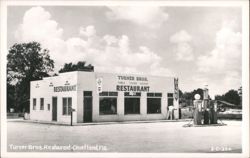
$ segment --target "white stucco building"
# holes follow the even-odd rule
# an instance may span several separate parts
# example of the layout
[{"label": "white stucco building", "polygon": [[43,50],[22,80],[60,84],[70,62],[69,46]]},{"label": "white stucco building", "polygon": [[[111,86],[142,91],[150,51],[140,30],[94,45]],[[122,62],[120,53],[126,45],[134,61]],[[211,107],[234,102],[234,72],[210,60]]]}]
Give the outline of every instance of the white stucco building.
[{"label": "white stucco building", "polygon": [[175,117],[178,118],[178,110],[179,106],[178,101],[178,80],[173,77],[166,77],[119,74],[115,74],[91,72],[75,71],[73,72],[61,73],[57,76],[44,78],[43,80],[35,81],[31,81],[30,100],[30,120],[53,121],[66,123],[70,123],[71,119],[71,107],[75,110],[73,113],[73,123],[95,122],[108,121],[118,121],[141,120],[166,119],[167,113],[167,107],[170,105],[174,105],[175,109]]}]

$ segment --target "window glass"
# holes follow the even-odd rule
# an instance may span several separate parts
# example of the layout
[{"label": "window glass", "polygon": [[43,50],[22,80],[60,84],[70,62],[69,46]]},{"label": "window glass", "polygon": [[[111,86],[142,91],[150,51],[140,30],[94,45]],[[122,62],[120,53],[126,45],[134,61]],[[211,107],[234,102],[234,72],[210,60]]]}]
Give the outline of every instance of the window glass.
[{"label": "window glass", "polygon": [[108,96],[108,92],[101,92],[100,94],[99,92],[99,96]]},{"label": "window glass", "polygon": [[150,114],[157,113],[161,113],[161,98],[147,98],[147,113]]},{"label": "window glass", "polygon": [[124,96],[141,96],[141,93],[139,92],[126,92],[125,91]]},{"label": "window glass", "polygon": [[40,110],[44,110],[44,98],[40,98]]},{"label": "window glass", "polygon": [[70,115],[72,108],[72,98],[68,98],[68,107],[67,112],[68,110],[68,115]]},{"label": "window glass", "polygon": [[118,96],[118,92],[109,92],[109,96]]},{"label": "window glass", "polygon": [[47,108],[49,112],[50,110],[50,104],[47,104]]},{"label": "window glass", "polygon": [[147,93],[147,96],[152,96],[153,98],[154,94],[155,93]]},{"label": "window glass", "polygon": [[168,98],[168,106],[173,106],[174,104],[173,100],[174,102],[173,97],[173,93],[169,93],[167,94]]},{"label": "window glass", "polygon": [[136,97],[125,97],[125,114],[140,114],[140,98]]},{"label": "window glass", "polygon": [[66,115],[67,113],[67,98],[63,98],[63,115]]},{"label": "window glass", "polygon": [[84,91],[84,96],[92,96],[92,91]]},{"label": "window glass", "polygon": [[36,98],[33,98],[33,110],[36,110]]},{"label": "window glass", "polygon": [[99,108],[100,115],[111,114],[117,114],[117,98],[115,97],[100,97],[99,102],[100,107]]},{"label": "window glass", "polygon": [[162,93],[155,93],[155,97],[162,97]]},{"label": "window glass", "polygon": [[168,93],[167,96],[169,97],[173,97],[173,93]]},{"label": "window glass", "polygon": [[109,92],[106,91],[99,93],[99,96],[118,96],[118,92]]},{"label": "window glass", "polygon": [[168,98],[168,106],[173,106],[174,105],[173,102],[173,98]]}]

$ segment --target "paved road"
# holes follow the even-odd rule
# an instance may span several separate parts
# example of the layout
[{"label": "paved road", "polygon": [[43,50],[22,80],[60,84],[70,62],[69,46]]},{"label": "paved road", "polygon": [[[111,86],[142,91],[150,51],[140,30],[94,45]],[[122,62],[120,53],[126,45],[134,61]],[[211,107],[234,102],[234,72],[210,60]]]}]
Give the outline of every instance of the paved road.
[{"label": "paved road", "polygon": [[165,122],[143,123],[98,125],[80,126],[65,126],[45,124],[21,122],[9,121],[7,124],[7,135],[8,151],[68,151],[89,152],[93,151],[108,152],[164,152],[171,153],[194,152],[241,152],[241,121],[224,121],[228,126],[200,127],[184,127],[182,126],[188,122]]}]

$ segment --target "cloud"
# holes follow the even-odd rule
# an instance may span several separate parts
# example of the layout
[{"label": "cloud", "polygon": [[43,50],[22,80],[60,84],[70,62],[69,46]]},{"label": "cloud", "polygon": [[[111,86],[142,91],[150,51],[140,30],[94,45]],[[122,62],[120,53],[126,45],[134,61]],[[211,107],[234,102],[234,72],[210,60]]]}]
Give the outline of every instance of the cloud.
[{"label": "cloud", "polygon": [[63,29],[62,28],[58,28],[58,24],[56,21],[52,20],[51,21],[51,16],[49,12],[45,11],[42,7],[34,7],[25,12],[23,19],[23,23],[19,26],[18,30],[15,35],[17,39],[24,41],[36,40],[43,41],[53,38],[61,38],[63,33]]},{"label": "cloud", "polygon": [[57,21],[52,20],[50,13],[41,7],[34,7],[25,12],[23,21],[16,33],[19,40],[24,42],[37,41],[41,43],[43,48],[48,48],[52,59],[55,60],[55,66],[57,71],[62,67],[64,63],[75,62],[83,60],[95,66],[95,71],[104,72],[118,72],[129,73],[163,75],[167,76],[173,74],[170,70],[161,66],[162,58],[156,53],[145,46],[140,46],[132,49],[130,45],[130,38],[126,35],[116,36],[108,34],[103,36],[98,36],[97,31],[94,25],[84,26],[79,28],[79,37],[71,37],[67,39],[63,39],[63,29],[58,27]]},{"label": "cloud", "polygon": [[51,19],[51,14],[43,8],[41,7],[32,7],[32,8],[26,11],[23,17],[22,25],[21,23],[15,33],[15,37],[18,41],[23,42],[36,41],[41,43],[43,47],[47,48],[54,53],[50,53],[51,57],[53,58],[57,58],[57,54],[59,53],[63,53],[66,49],[65,42],[62,38],[63,33],[63,29],[58,27],[58,23],[54,20]]},{"label": "cloud", "polygon": [[109,46],[113,44],[117,43],[118,39],[114,36],[110,35],[105,35],[103,38],[104,40],[107,44]]},{"label": "cloud", "polygon": [[82,27],[80,27],[79,32],[80,30],[80,35],[82,35],[87,37],[91,37],[96,35],[96,31],[94,26],[92,25],[87,26],[86,28]]},{"label": "cloud", "polygon": [[222,27],[217,31],[215,39],[215,47],[205,55],[198,57],[197,63],[199,73],[205,77],[206,79],[213,78],[213,82],[210,83],[213,88],[217,89],[218,93],[214,94],[224,93],[228,90],[233,88],[234,89],[238,89],[241,85],[241,56],[242,58],[241,49],[242,38],[240,32],[235,31],[236,25],[235,20],[230,20],[232,21],[227,21],[223,22]]},{"label": "cloud", "polygon": [[125,20],[130,21],[136,24],[151,28],[157,28],[161,26],[168,18],[168,14],[163,11],[160,7],[152,6],[132,6],[120,7],[114,6],[116,7],[109,7],[110,11],[106,12],[106,15],[109,19],[114,20]]},{"label": "cloud", "polygon": [[223,27],[216,33],[216,37],[215,42],[216,43],[215,48],[206,55],[200,56],[198,59],[197,65],[199,66],[199,70],[203,72],[209,72],[218,71],[222,72],[229,73],[233,71],[240,71],[241,69],[241,34],[240,32],[236,32],[229,26],[223,25]]},{"label": "cloud", "polygon": [[176,33],[170,37],[170,42],[175,43],[190,42],[192,39],[191,35],[190,35],[184,30],[182,30]]},{"label": "cloud", "polygon": [[193,49],[190,43],[192,40],[192,36],[188,34],[185,30],[181,30],[170,37],[170,42],[174,44],[174,47],[173,51],[176,55],[176,59],[180,61],[192,61],[194,58]]}]

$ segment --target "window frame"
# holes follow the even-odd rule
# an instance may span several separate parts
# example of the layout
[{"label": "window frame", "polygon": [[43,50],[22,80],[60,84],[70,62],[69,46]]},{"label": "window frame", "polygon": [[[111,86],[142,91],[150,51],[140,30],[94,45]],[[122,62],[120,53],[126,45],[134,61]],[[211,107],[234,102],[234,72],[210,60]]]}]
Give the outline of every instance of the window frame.
[{"label": "window frame", "polygon": [[[155,93],[147,93],[147,114],[160,114],[162,113],[161,107],[162,109],[162,93],[157,93],[159,92]],[[153,112],[149,113],[148,109],[149,111],[149,103],[148,99],[160,99],[160,105],[159,110],[161,111],[153,113],[151,113]]]},{"label": "window frame", "polygon": [[[33,110],[36,110],[37,104],[37,99],[35,98],[33,98]],[[34,105],[34,103],[35,103],[35,104]]]},{"label": "window frame", "polygon": [[[174,97],[174,93],[167,93],[167,103],[168,107],[172,105],[173,107],[174,105]],[[171,99],[173,101],[171,101],[173,104],[172,103],[171,105],[169,100]]]},{"label": "window frame", "polygon": [[[99,115],[117,115],[117,97],[111,96],[100,96],[99,99]],[[115,109],[115,113],[103,113],[103,111],[101,111],[101,99],[115,99],[116,101]]]},{"label": "window frame", "polygon": [[47,104],[47,110],[50,111],[50,104]]},{"label": "window frame", "polygon": [[44,98],[40,98],[40,110],[44,110]]},{"label": "window frame", "polygon": [[[138,115],[139,114],[140,116],[141,112],[141,92],[135,92],[135,95],[129,95],[129,92],[124,92],[124,115]],[[127,113],[126,110],[126,99],[131,99],[129,98],[134,98],[139,99],[139,112],[137,113]]]},{"label": "window frame", "polygon": [[[63,116],[67,116],[71,115],[72,104],[72,97],[63,97],[62,100],[62,114]],[[64,106],[64,98],[66,100],[66,104]],[[66,111],[64,111],[64,109],[66,106]],[[69,102],[70,99],[71,101]],[[70,102],[70,106],[69,105]]]},{"label": "window frame", "polygon": [[173,98],[174,97],[174,93],[167,93],[167,97],[169,98]]},{"label": "window frame", "polygon": [[[99,94],[99,115],[117,115],[118,113],[117,114],[117,109],[118,105],[117,107],[118,101],[118,92],[112,91],[104,91],[100,93]],[[101,110],[100,106],[101,106],[100,102],[101,104],[101,98],[104,98],[102,99],[107,98],[111,98],[116,99],[116,103],[115,107],[116,105],[115,109],[116,107],[116,112],[115,113],[105,114],[106,113],[101,113],[100,109]]]}]

